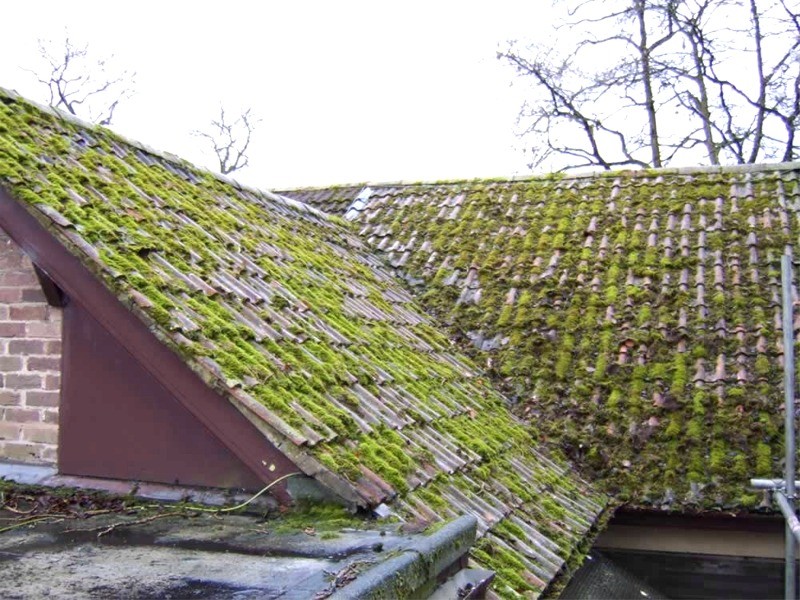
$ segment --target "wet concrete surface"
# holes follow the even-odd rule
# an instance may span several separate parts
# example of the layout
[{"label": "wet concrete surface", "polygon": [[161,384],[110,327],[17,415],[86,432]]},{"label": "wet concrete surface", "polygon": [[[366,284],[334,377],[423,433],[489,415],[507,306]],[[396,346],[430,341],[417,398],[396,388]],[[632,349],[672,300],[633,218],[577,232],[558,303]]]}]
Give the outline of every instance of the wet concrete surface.
[{"label": "wet concrete surface", "polygon": [[41,522],[0,533],[0,598],[271,598],[290,599],[322,598],[358,573],[373,567],[410,543],[410,537],[387,531],[342,530],[335,534],[311,535],[302,532],[278,533],[270,530],[271,524],[256,517],[207,514],[158,518],[143,523],[142,515],[124,516],[114,514],[80,520],[69,519],[59,522]]}]

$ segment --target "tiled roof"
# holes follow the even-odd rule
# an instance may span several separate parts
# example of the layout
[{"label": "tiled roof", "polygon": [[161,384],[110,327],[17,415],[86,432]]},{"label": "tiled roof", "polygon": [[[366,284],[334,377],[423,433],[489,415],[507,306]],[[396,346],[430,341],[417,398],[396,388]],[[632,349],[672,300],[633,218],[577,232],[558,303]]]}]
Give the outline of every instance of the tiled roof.
[{"label": "tiled roof", "polygon": [[402,519],[427,523],[471,512],[478,518],[481,537],[474,558],[500,573],[498,592],[537,594],[552,579],[583,540],[605,503],[572,473],[569,466],[538,451],[528,430],[509,414],[503,399],[453,346],[345,222],[292,200],[243,188],[170,157],[162,156],[104,130],[80,124],[2,91],[0,95],[0,184],[25,205],[48,230],[79,258],[170,347],[213,388],[236,405],[300,467],[350,501],[368,507],[387,500]]},{"label": "tiled roof", "polygon": [[[591,475],[598,476],[617,497],[637,505],[704,509],[752,507],[761,500],[748,489],[749,477],[778,476],[782,454],[782,352],[780,310],[780,256],[797,235],[800,163],[762,166],[613,173],[578,177],[547,177],[515,181],[457,182],[438,184],[370,185],[370,199],[360,201],[348,215],[359,226],[361,238],[384,255],[385,261],[419,290],[423,305],[455,334],[472,355],[482,361],[541,438],[555,441]],[[322,208],[340,206],[341,198],[327,196]],[[315,189],[308,200],[323,196]]]}]

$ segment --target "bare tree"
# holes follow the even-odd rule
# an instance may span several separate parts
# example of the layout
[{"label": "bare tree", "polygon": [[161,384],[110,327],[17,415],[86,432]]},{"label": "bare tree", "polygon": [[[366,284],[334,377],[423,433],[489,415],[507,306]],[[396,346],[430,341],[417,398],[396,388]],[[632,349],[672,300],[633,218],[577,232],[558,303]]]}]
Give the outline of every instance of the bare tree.
[{"label": "bare tree", "polygon": [[220,114],[219,119],[212,120],[210,124],[210,132],[197,130],[193,133],[206,139],[212,144],[214,152],[219,162],[219,169],[222,174],[228,174],[248,166],[249,158],[247,154],[255,128],[260,120],[253,116],[251,109],[244,110],[236,119],[231,121],[226,115],[224,107],[220,107]]},{"label": "bare tree", "polygon": [[50,105],[102,125],[109,125],[120,102],[130,97],[133,92],[135,73],[116,69],[112,65],[113,57],[93,59],[88,51],[88,45],[75,46],[66,35],[63,44],[39,40],[39,52],[46,66],[39,70],[30,70],[37,78],[39,82],[48,88]]},{"label": "bare tree", "polygon": [[[690,116],[702,124],[702,134],[696,139],[705,146],[708,162],[718,164],[724,160],[750,164],[763,159],[791,160],[798,155],[795,137],[798,121],[798,104],[800,100],[800,34],[797,17],[783,1],[765,5],[754,0],[734,3],[709,0],[683,1],[677,13],[681,34],[691,52],[664,66],[673,78],[677,99]],[[715,23],[723,19],[732,20],[723,28],[716,27]]]},{"label": "bare tree", "polygon": [[560,52],[557,43],[525,47],[513,42],[497,55],[534,84],[534,95],[519,113],[524,132],[533,136],[537,148],[531,164],[565,169],[594,166],[608,169],[621,166],[660,167],[676,160],[717,164],[724,162],[750,163],[765,159],[792,160],[800,155],[796,135],[800,114],[800,20],[786,0],[575,0],[569,3],[565,21],[556,29],[559,34],[568,29],[570,34],[559,39],[582,40]]}]

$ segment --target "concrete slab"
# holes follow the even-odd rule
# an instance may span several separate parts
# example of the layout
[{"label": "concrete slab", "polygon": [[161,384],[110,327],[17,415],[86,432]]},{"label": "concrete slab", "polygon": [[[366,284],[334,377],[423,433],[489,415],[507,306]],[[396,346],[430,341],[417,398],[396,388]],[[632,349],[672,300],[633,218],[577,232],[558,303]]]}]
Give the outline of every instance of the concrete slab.
[{"label": "concrete slab", "polygon": [[0,479],[5,479],[26,485],[43,485],[43,482],[57,474],[56,468],[44,465],[33,465],[0,461]]}]

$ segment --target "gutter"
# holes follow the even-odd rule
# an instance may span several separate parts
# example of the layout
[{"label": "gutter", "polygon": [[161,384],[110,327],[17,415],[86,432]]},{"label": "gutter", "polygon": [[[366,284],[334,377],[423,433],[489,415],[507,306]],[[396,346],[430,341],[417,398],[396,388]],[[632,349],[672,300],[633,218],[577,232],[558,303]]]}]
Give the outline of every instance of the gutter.
[{"label": "gutter", "polygon": [[356,579],[330,596],[330,600],[347,600],[366,599],[370,600],[404,598],[427,598],[449,572],[451,566],[456,565],[456,570],[469,551],[476,538],[477,520],[473,515],[464,515],[448,523],[430,535],[421,534],[397,555],[360,574]]}]

